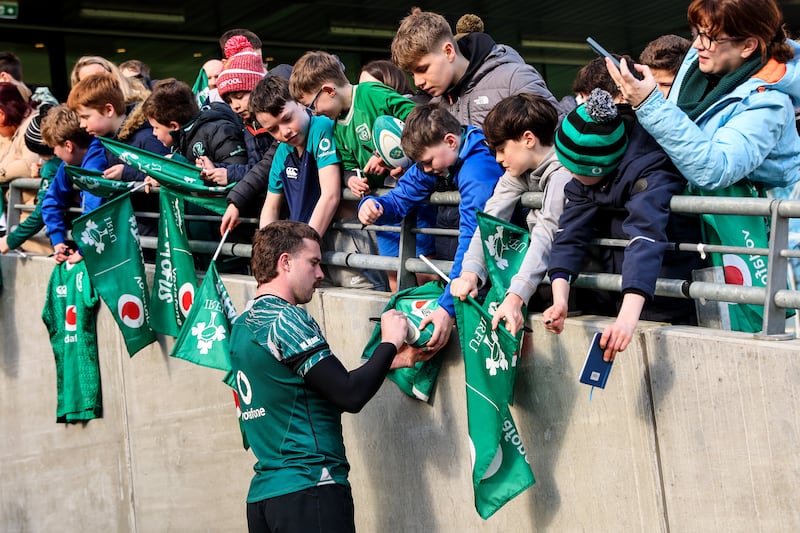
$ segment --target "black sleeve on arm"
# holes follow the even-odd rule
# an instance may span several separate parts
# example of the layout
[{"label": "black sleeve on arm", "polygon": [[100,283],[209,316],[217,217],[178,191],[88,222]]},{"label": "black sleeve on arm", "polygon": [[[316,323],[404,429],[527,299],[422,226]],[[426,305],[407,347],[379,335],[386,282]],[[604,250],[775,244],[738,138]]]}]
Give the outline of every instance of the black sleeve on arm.
[{"label": "black sleeve on arm", "polygon": [[252,202],[267,190],[269,179],[270,168],[277,148],[278,142],[273,143],[259,162],[248,171],[245,175],[229,192],[227,198],[227,203],[233,203],[238,209],[243,210]]},{"label": "black sleeve on arm", "polygon": [[304,379],[308,386],[316,391],[344,411],[354,413],[358,412],[373,397],[380,387],[390,367],[397,350],[392,343],[384,342],[377,347],[369,360],[358,368],[348,372],[336,357],[327,357],[313,366],[306,374]]}]

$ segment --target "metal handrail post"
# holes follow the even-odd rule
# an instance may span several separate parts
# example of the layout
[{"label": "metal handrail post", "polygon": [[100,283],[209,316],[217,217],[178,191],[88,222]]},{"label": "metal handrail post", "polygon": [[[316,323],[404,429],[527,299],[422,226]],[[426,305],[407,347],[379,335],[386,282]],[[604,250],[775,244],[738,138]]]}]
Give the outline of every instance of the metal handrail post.
[{"label": "metal handrail post", "polygon": [[416,235],[410,230],[414,227],[417,220],[416,210],[412,208],[401,221],[401,228],[399,246],[399,268],[397,274],[397,290],[402,290],[416,286],[416,275],[405,267],[407,259],[416,257]]},{"label": "metal handrail post", "polygon": [[776,305],[775,295],[780,290],[785,290],[787,285],[787,271],[788,259],[781,254],[781,250],[788,248],[788,218],[779,215],[780,200],[775,200],[770,204],[771,219],[767,273],[766,293],[765,298],[762,331],[754,336],[758,338],[778,340],[784,340],[793,338],[792,334],[786,333],[786,311]]}]

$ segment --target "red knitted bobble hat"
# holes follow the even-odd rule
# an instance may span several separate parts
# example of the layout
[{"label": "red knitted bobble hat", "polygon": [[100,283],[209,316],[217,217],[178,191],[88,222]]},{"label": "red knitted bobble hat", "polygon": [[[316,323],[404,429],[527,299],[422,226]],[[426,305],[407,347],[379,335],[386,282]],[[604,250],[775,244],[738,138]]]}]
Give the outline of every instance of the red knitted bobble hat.
[{"label": "red knitted bobble hat", "polygon": [[266,73],[260,56],[255,52],[250,44],[244,36],[236,35],[227,40],[224,49],[225,55],[229,60],[217,79],[217,88],[220,96],[230,93],[244,91],[248,92],[253,90],[258,82],[264,77]]}]

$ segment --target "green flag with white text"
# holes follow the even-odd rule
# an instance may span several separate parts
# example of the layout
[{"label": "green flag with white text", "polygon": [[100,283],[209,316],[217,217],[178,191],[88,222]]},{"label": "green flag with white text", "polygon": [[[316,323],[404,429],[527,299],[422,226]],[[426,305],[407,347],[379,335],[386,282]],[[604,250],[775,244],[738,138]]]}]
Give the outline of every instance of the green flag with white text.
[{"label": "green flag with white text", "polygon": [[195,300],[177,338],[170,355],[177,358],[181,358],[202,366],[223,370],[230,373],[231,369],[229,353],[230,322],[236,317],[235,309],[225,287],[219,277],[215,262],[212,261],[200,286],[195,293]]},{"label": "green flag with white text", "polygon": [[[707,243],[748,248],[769,248],[768,223],[763,217],[742,215],[722,215],[721,214],[701,214],[704,239]],[[726,284],[760,287],[766,287],[768,258],[763,256],[744,254],[727,254],[711,253],[711,261],[713,265],[723,267]],[[729,303],[728,307],[732,331],[755,332],[762,331],[764,308],[762,305]],[[691,187],[691,194],[710,197],[763,197],[755,186],[746,179],[725,188],[711,191]]]},{"label": "green flag with white text", "polygon": [[65,170],[77,187],[98,197],[105,198],[113,198],[130,190],[136,186],[136,182],[126,182],[104,178],[102,172],[69,165],[65,165]]},{"label": "green flag with white text", "polygon": [[172,193],[188,201],[212,211],[220,215],[224,214],[227,207],[226,196],[236,183],[231,183],[224,187],[207,184],[201,177],[202,170],[198,167],[103,137],[98,138],[108,150],[127,164],[143,172],[158,181],[161,186],[169,188]]},{"label": "green flag with white text", "polygon": [[[503,301],[512,279],[520,269],[529,245],[530,235],[528,231],[509,222],[480,211],[475,215],[479,227],[487,270],[491,286],[490,292],[485,299],[485,303],[495,302],[495,308]],[[510,372],[508,378],[511,382],[508,401],[513,404],[514,383],[516,378],[517,364],[516,359],[511,362]],[[522,306],[521,313],[523,317],[527,316],[526,305]],[[503,327],[502,322],[498,327]]]},{"label": "green flag with white text", "polygon": [[473,479],[475,507],[481,517],[487,519],[506,503],[528,488],[535,482],[523,443],[512,418],[507,403],[513,387],[513,368],[518,357],[522,331],[514,338],[504,327],[491,330],[491,315],[498,305],[492,294],[493,289],[482,307],[471,299],[465,302],[456,299],[454,303],[465,368],[468,424],[470,447],[473,457]]},{"label": "green flag with white text", "polygon": [[149,325],[149,304],[147,296],[144,267],[136,221],[130,199],[130,193],[125,193],[75,220],[72,233],[79,246],[93,284],[119,326],[130,357],[155,340],[156,336]]},{"label": "green flag with white text", "polygon": [[163,334],[177,337],[193,303],[197,281],[193,256],[189,246],[183,214],[183,200],[174,195],[165,187],[160,193],[160,215],[154,274],[151,297],[151,327],[156,331]]}]

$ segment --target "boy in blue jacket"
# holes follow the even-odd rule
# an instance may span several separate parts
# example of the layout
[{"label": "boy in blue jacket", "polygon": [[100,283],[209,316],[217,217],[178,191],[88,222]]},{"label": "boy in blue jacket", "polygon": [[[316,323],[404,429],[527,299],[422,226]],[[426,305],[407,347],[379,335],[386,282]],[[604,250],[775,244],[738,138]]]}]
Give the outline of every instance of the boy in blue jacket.
[{"label": "boy in blue jacket", "polygon": [[[463,258],[477,226],[476,212],[483,209],[503,171],[488,147],[483,133],[475,127],[461,125],[455,117],[435,104],[417,106],[408,116],[401,138],[403,152],[416,162],[400,179],[396,187],[383,197],[364,197],[359,204],[359,219],[364,224],[398,222],[413,208],[423,203],[430,194],[437,191],[458,190],[461,196],[458,221],[437,219],[437,227],[458,227],[459,233],[456,247],[450,246],[437,237],[437,258],[454,260],[450,275],[454,278],[460,275]],[[434,323],[434,332],[427,346],[428,350],[438,350],[447,343],[455,319],[453,297],[448,286],[439,301],[440,307],[422,321],[419,327],[423,328],[429,323]]]},{"label": "boy in blue jacket", "polygon": [[[65,211],[69,206],[71,197],[75,194],[72,181],[65,169],[65,165],[79,166],[86,169],[103,171],[108,167],[104,146],[81,127],[77,114],[64,105],[59,105],[50,110],[42,123],[42,137],[45,143],[53,148],[55,154],[62,161],[42,202],[41,211],[46,230],[54,249],[55,262],[59,264],[67,260],[74,263],[82,259],[77,250],[71,250],[65,242],[67,230]],[[88,213],[100,205],[104,199],[81,190],[80,195],[81,199],[82,213]]]}]

